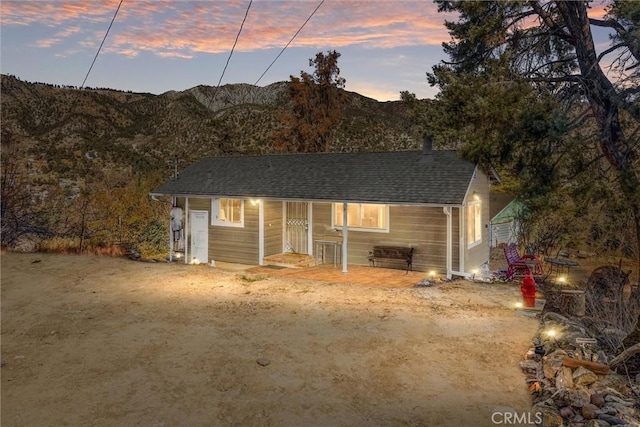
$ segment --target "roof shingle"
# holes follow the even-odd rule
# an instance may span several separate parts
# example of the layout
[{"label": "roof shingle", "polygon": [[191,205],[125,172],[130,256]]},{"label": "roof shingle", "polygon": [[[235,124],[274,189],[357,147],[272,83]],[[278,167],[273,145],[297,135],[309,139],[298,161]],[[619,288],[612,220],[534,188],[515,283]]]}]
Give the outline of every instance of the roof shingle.
[{"label": "roof shingle", "polygon": [[439,151],[435,150],[431,161],[420,151],[291,154],[203,158],[184,170],[177,179],[168,181],[151,193],[159,195],[189,195],[338,201],[357,202],[451,204],[461,204],[474,173],[475,165],[458,157],[454,151]]}]

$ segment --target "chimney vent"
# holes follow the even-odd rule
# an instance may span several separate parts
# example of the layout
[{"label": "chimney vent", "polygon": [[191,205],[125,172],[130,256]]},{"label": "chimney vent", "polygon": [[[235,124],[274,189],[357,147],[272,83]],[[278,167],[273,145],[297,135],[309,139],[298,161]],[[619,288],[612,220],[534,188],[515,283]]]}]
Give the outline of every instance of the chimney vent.
[{"label": "chimney vent", "polygon": [[425,136],[423,141],[422,156],[422,162],[425,163],[429,163],[433,161],[433,149],[431,137]]}]

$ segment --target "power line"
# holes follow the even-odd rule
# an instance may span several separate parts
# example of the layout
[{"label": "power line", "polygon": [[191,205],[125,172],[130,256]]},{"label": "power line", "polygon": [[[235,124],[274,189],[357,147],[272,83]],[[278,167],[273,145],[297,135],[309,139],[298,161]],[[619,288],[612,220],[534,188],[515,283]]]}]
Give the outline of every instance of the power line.
[{"label": "power line", "polygon": [[211,98],[208,104],[207,109],[209,109],[216,96],[217,92],[225,73],[236,46],[249,12],[250,8],[252,4],[252,0],[250,0],[240,27],[229,55],[217,85]]},{"label": "power line", "polygon": [[257,85],[258,83],[264,76],[293,41],[301,31],[304,27],[314,15],[320,7],[321,7],[325,0],[321,0],[319,4],[307,19],[280,52],[273,61],[262,74],[254,84]]},{"label": "power line", "polygon": [[85,77],[80,87],[81,90],[84,86],[95,63],[103,46],[111,28],[114,22],[122,4],[124,0],[120,0],[120,1],[112,19],[106,32],[93,60]]}]

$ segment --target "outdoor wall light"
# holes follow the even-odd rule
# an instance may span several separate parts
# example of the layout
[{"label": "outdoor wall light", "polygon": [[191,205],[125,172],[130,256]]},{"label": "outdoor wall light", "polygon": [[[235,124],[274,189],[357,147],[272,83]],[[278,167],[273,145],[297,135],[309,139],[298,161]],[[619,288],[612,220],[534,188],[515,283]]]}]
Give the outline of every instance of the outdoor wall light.
[{"label": "outdoor wall light", "polygon": [[250,199],[250,202],[252,206],[254,206],[258,205],[261,201],[260,199]]},{"label": "outdoor wall light", "polygon": [[480,200],[480,196],[479,195],[475,190],[472,194],[472,196],[475,201],[479,201]]}]

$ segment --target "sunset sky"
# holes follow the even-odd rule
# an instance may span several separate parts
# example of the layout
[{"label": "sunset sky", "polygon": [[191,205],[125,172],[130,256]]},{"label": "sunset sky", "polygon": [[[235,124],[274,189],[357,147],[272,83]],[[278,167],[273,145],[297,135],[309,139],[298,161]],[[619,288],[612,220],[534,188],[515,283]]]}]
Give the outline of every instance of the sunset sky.
[{"label": "sunset sky", "polygon": [[[296,38],[259,82],[259,78],[320,3],[320,0],[254,0],[221,84],[248,83],[263,86],[299,75],[301,71],[313,72],[307,61],[320,51],[337,50],[341,55],[339,61],[340,75],[346,79],[345,89],[382,101],[399,99],[400,91],[407,90],[422,98],[432,98],[436,91],[427,84],[425,73],[444,57],[441,44],[450,38],[443,24],[446,15],[436,13],[436,5],[429,1],[325,0]],[[152,0],[124,0],[99,56],[85,85],[158,94],[171,90],[184,90],[201,84],[215,86],[219,81],[249,4],[249,0]],[[1,71],[26,81],[81,86],[118,6],[119,0],[81,1],[1,0]]]}]

